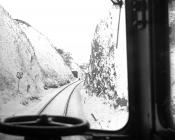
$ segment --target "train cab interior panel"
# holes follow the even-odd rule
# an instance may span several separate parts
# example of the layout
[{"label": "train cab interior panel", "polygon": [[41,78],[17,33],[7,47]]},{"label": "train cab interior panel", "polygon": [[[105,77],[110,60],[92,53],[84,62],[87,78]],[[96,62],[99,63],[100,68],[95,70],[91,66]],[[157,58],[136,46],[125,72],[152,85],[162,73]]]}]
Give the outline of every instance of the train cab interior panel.
[{"label": "train cab interior panel", "polygon": [[[66,13],[56,13],[54,19],[60,19],[54,24],[62,23],[65,19],[67,28],[66,35],[67,45],[79,45],[74,42],[76,35],[82,33],[78,41],[81,47],[71,54],[63,49],[59,49],[53,45],[49,50],[39,50],[40,46],[44,48],[48,48],[48,42],[47,38],[36,30],[28,23],[19,19],[13,19],[4,10],[11,12],[7,3],[0,0],[0,4],[5,7],[0,9],[0,52],[0,71],[0,140],[73,140],[160,140],[175,139],[175,0],[114,0],[98,1],[88,5],[88,1],[65,1],[64,4],[69,11],[61,20],[61,15]],[[109,6],[111,9],[107,13],[105,18],[99,20],[93,30],[91,41],[87,46],[90,46],[88,63],[74,63],[74,56],[79,55],[79,59],[83,62],[88,52],[84,47],[84,38],[88,33],[92,23],[87,21],[97,15],[102,14],[103,9],[97,9],[98,5],[102,7]],[[14,102],[19,99],[21,108],[14,113],[3,113],[14,110],[7,107],[8,103],[12,108]],[[50,1],[55,10],[62,7]],[[9,73],[14,73],[16,80],[10,79]],[[45,96],[38,94],[30,94],[36,92],[44,91]],[[16,94],[6,96],[6,91],[14,93],[14,89]],[[11,40],[15,42],[13,47],[9,46],[14,43],[5,44]],[[66,65],[64,69],[65,74],[61,72],[62,65]],[[13,70],[8,70],[12,67],[6,65],[12,62]],[[86,9],[87,6],[88,11],[80,13],[82,9]],[[40,17],[47,17],[48,11]],[[84,20],[83,27],[78,23]],[[73,30],[78,32],[72,36]],[[49,3],[46,3],[45,7],[49,7]],[[71,11],[74,16],[71,20]],[[13,56],[14,52],[20,53]],[[75,17],[80,16],[78,21]],[[61,32],[62,27],[57,30]],[[79,6],[79,10],[74,10]],[[42,87],[47,86],[47,90]],[[34,8],[39,7],[32,5]],[[36,24],[31,20],[32,24]],[[13,57],[5,57],[9,55]],[[7,62],[3,62],[6,58]],[[24,110],[21,114],[20,110]],[[83,37],[83,30],[85,34]]]}]

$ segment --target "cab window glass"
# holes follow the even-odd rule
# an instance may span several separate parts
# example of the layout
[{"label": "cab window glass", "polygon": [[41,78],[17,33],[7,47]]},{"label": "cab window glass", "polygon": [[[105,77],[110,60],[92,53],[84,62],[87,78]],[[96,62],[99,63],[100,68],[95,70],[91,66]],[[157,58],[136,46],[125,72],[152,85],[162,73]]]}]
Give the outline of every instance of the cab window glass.
[{"label": "cab window glass", "polygon": [[[0,7],[0,118],[5,118],[10,116],[25,115],[37,115],[42,112],[41,108],[59,93],[55,102],[49,109],[46,109],[44,113],[51,115],[58,115],[71,116],[86,119],[90,122],[91,129],[108,130],[119,130],[127,123],[129,114],[128,109],[129,104],[128,99],[127,61],[125,11],[125,1],[122,6],[115,5],[109,0],[91,0],[85,1],[77,0],[72,1],[44,0],[32,0],[28,1],[18,0],[13,1],[9,0],[0,0]],[[69,85],[69,89],[64,89]]]},{"label": "cab window glass", "polygon": [[169,37],[170,53],[170,71],[171,87],[171,108],[173,121],[175,122],[175,62],[174,64],[175,60],[174,62],[175,58],[175,1],[173,1],[169,0]]}]

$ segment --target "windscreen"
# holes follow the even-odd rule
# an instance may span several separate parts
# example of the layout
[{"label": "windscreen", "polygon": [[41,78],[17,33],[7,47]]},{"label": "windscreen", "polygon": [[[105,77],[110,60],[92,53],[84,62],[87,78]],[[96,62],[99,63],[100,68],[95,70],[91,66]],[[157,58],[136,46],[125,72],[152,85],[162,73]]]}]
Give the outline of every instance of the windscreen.
[{"label": "windscreen", "polygon": [[20,0],[0,0],[0,118],[4,118],[12,116],[31,115],[38,115],[45,114],[77,117],[89,121],[91,129],[106,130],[118,130],[125,126],[127,122],[129,114],[128,109],[128,91],[127,68],[127,58],[125,12],[125,2],[123,1],[122,5],[114,4],[109,0],[90,0],[86,1],[78,0],[71,1],[59,0],[32,0],[28,1]]},{"label": "windscreen", "polygon": [[175,1],[169,0],[168,10],[169,16],[169,46],[170,62],[170,79],[171,95],[171,112],[173,121],[175,124],[175,115],[174,117],[175,113],[175,62],[174,64],[175,56]]}]

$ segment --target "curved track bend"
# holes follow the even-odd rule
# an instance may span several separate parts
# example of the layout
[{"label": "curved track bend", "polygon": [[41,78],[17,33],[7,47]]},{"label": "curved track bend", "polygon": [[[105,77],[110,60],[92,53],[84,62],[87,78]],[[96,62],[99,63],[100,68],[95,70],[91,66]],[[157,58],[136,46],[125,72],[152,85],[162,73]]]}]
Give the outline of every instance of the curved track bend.
[{"label": "curved track bend", "polygon": [[79,85],[84,81],[78,81],[74,82],[70,84],[64,88],[60,91],[54,96],[42,107],[38,113],[38,115],[46,114],[49,115],[59,115],[66,116],[69,108],[69,103],[71,99],[72,95],[77,87],[79,86],[77,85]]}]

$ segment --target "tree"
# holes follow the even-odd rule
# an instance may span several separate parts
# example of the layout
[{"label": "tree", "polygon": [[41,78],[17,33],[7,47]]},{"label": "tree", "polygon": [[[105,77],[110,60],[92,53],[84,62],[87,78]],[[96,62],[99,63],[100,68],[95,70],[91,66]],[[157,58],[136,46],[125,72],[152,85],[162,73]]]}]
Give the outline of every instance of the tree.
[{"label": "tree", "polygon": [[65,52],[61,49],[59,49],[55,48],[56,51],[61,55],[65,54],[63,53]]},{"label": "tree", "polygon": [[70,67],[71,67],[71,64],[73,59],[71,55],[71,53],[67,52],[66,51],[63,55],[64,62]]},{"label": "tree", "polygon": [[55,47],[55,49],[62,57],[66,65],[69,65],[67,66],[71,67],[72,60],[73,60],[72,56],[70,52],[66,52],[62,49],[59,49]]}]

